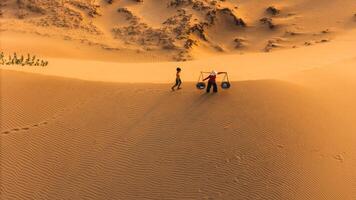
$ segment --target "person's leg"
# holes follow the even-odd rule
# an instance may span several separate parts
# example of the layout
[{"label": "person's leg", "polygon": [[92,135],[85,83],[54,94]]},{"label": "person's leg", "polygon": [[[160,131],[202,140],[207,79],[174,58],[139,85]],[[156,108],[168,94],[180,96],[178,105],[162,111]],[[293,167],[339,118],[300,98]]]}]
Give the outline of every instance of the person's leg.
[{"label": "person's leg", "polygon": [[182,83],[181,79],[178,80],[178,86],[177,84],[179,90],[180,89],[182,88],[180,87]]},{"label": "person's leg", "polygon": [[174,90],[175,90],[176,84],[172,86],[171,89]]},{"label": "person's leg", "polygon": [[218,92],[218,88],[216,83],[213,83],[213,91],[214,93]]},{"label": "person's leg", "polygon": [[209,81],[208,83],[206,92],[209,93],[211,88],[211,83]]},{"label": "person's leg", "polygon": [[176,78],[176,82],[174,86],[173,85],[171,89],[174,90],[177,85],[178,87],[178,80]]}]

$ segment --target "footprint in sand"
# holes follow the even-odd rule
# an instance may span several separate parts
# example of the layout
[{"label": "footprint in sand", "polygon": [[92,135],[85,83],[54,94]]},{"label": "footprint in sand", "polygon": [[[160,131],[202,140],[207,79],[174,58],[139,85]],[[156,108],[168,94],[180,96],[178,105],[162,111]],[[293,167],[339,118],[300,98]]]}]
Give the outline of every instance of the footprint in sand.
[{"label": "footprint in sand", "polygon": [[344,162],[344,157],[340,154],[336,155],[335,154],[334,159],[336,159],[338,161],[342,163]]},{"label": "footprint in sand", "polygon": [[13,132],[23,131],[27,131],[31,129],[31,127],[37,127],[48,124],[48,122],[46,121],[42,121],[44,122],[41,122],[37,124],[31,124],[33,125],[18,128],[14,128],[10,130],[1,132],[1,134],[9,134]]},{"label": "footprint in sand", "polygon": [[9,134],[13,132],[17,132],[21,130],[18,128],[13,128],[13,129],[1,132],[1,134]]},{"label": "footprint in sand", "polygon": [[277,147],[281,149],[285,148],[284,147],[284,145],[280,144],[278,144]]}]

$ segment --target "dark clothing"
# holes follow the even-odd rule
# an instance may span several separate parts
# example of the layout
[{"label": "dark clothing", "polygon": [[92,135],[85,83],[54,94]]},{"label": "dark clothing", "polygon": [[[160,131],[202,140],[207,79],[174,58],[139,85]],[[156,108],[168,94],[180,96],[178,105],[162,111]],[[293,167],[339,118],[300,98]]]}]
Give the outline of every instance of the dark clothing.
[{"label": "dark clothing", "polygon": [[176,78],[176,82],[175,86],[179,86],[178,87],[180,86],[182,82],[180,78]]},{"label": "dark clothing", "polygon": [[177,77],[176,80],[175,84],[176,85],[172,86],[172,90],[174,90],[174,88],[178,86],[178,88],[179,90],[182,83],[181,79]]},{"label": "dark clothing", "polygon": [[216,75],[210,75],[205,79],[209,79],[209,81],[207,82],[212,83],[216,83]]},{"label": "dark clothing", "polygon": [[211,82],[209,81],[208,83],[206,92],[209,93],[211,88],[212,85],[213,87],[213,91],[215,94],[218,90],[218,88],[216,82]]}]

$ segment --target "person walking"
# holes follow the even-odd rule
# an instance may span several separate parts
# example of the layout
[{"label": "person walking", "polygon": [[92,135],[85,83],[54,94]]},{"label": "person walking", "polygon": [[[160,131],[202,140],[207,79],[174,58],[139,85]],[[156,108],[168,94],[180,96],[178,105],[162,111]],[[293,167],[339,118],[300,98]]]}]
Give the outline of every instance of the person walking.
[{"label": "person walking", "polygon": [[176,86],[178,90],[182,88],[180,87],[182,83],[180,76],[181,68],[177,67],[176,70],[176,76],[175,85],[174,85],[171,87],[172,91],[175,91]]}]

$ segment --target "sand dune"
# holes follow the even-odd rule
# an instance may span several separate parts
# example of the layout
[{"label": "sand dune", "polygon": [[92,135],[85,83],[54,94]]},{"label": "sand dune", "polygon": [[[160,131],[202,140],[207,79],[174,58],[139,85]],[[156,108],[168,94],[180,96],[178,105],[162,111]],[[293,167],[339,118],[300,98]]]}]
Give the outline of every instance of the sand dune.
[{"label": "sand dune", "polygon": [[[280,50],[313,45],[330,41],[350,29],[355,28],[354,16],[355,0],[330,1],[316,0],[312,1],[302,0],[288,0],[283,2],[274,0],[263,1],[231,0],[223,1],[201,0],[152,0],[138,1],[126,0],[122,1],[90,0],[47,0],[43,1],[29,0],[3,0],[0,5],[1,9],[0,18],[1,28],[0,33],[4,35],[10,35],[20,41],[29,36],[40,38],[47,42],[36,42],[37,45],[31,45],[23,50],[33,52],[41,48],[44,56],[60,55],[69,58],[87,57],[96,60],[97,57],[108,60],[133,61],[183,61],[209,57],[213,55],[230,54]],[[64,43],[71,46],[69,52],[57,52],[56,46],[62,47]],[[13,45],[20,46],[13,43],[4,46],[0,49],[11,51]],[[82,54],[74,52],[76,48],[81,48]]]},{"label": "sand dune", "polygon": [[[356,0],[287,0],[281,1],[217,0],[0,0],[0,52],[5,54],[34,55],[49,62],[49,66],[0,65],[0,199],[121,199],[128,200],[171,199],[326,200],[356,200],[356,80],[356,9]],[[200,71],[228,71],[232,88],[210,95],[194,88]],[[183,89],[175,92],[169,91],[178,65],[182,68]]]},{"label": "sand dune", "polygon": [[[284,79],[289,80],[289,76],[299,73],[306,70],[318,69],[332,66],[336,68],[343,66],[345,62],[349,61],[352,66],[355,62],[356,30],[350,30],[330,42],[308,47],[276,51],[269,53],[252,53],[228,55],[217,55],[204,59],[200,59],[184,62],[161,62],[157,60],[150,62],[140,62],[140,58],[137,58],[136,62],[114,62],[107,60],[101,60],[110,56],[102,52],[102,56],[94,57],[98,60],[88,60],[82,57],[91,55],[84,47],[74,51],[78,54],[83,55],[73,59],[65,59],[67,54],[65,53],[69,46],[57,47],[62,51],[53,57],[48,57],[50,64],[48,67],[28,67],[2,66],[3,69],[13,70],[72,78],[95,81],[130,83],[170,83],[174,81],[175,75],[174,71],[178,65],[183,69],[182,74],[183,81],[197,81],[200,71],[209,71],[213,69],[220,71],[228,71],[232,81],[267,79]],[[12,46],[13,49],[28,48],[28,46],[20,46]],[[69,49],[66,53],[73,53]],[[27,37],[24,41],[30,41]],[[39,44],[45,44],[43,41]],[[44,49],[38,51],[41,53]]]},{"label": "sand dune", "polygon": [[[194,89],[193,84],[185,84],[183,90],[171,93],[167,84],[136,84],[89,82],[1,70],[1,77],[1,172],[1,199],[260,199],[351,199],[355,191],[352,187],[355,152],[351,137],[356,129],[350,122],[339,123],[338,117],[330,107],[332,101],[307,87],[282,81],[268,80],[234,82],[232,90],[222,91],[215,95],[208,95]],[[341,107],[348,104],[335,104]]]}]

